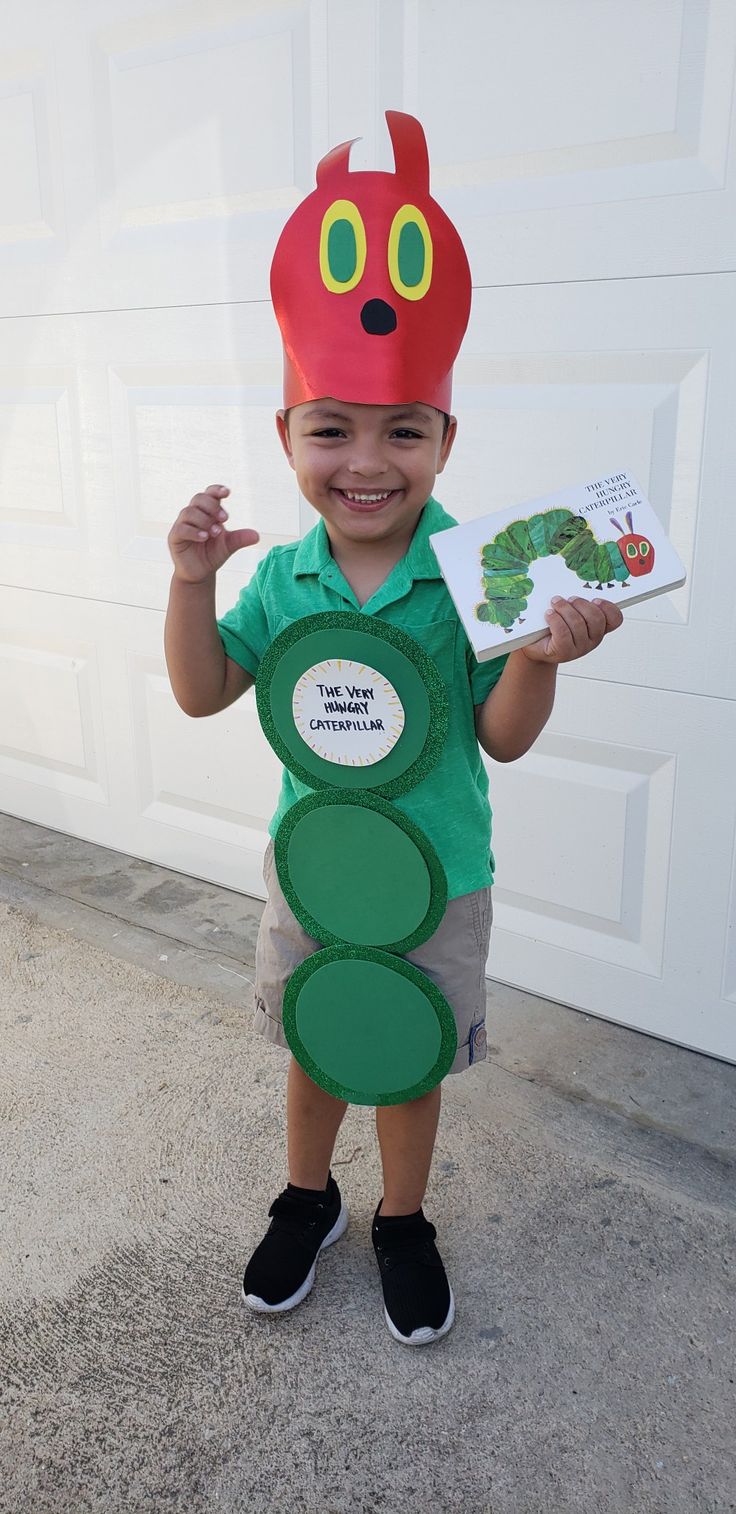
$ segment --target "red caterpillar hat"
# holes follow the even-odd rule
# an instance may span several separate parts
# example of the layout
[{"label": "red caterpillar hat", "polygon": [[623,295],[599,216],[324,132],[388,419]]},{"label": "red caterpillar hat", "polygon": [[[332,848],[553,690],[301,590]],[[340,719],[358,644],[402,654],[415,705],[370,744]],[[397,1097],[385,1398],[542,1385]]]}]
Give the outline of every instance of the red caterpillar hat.
[{"label": "red caterpillar hat", "polygon": [[394,152],[395,172],[349,172],[350,141],[335,148],[318,164],[316,189],[295,209],[279,237],[271,268],[271,294],[284,345],[284,407],[328,396],[350,403],[383,404],[423,402],[448,413],[451,407],[452,367],[469,320],[472,277],[459,233],[429,192],[429,162],[423,127],[414,117],[394,111],[385,112]]}]

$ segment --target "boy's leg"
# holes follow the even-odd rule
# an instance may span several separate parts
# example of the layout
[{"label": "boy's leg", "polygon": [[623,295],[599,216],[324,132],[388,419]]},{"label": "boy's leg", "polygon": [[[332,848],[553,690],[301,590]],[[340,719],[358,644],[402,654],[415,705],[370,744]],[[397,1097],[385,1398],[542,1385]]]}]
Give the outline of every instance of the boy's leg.
[{"label": "boy's leg", "polygon": [[421,1208],[425,1193],[432,1159],[441,1106],[441,1084],[421,1097],[398,1105],[376,1107],[376,1123],[383,1167],[384,1194],[379,1214],[384,1217],[414,1214]]},{"label": "boy's leg", "polygon": [[270,1207],[271,1226],[248,1262],[243,1281],[244,1302],[257,1312],[280,1312],[292,1309],[306,1297],[313,1284],[319,1252],[341,1237],[347,1225],[347,1212],[329,1168],[336,1135],[347,1105],[316,1086],[292,1057],[290,1062],[287,1093],[287,1139],[290,1183]]},{"label": "boy's leg", "polygon": [[338,1130],[347,1108],[347,1103],[334,1097],[315,1084],[292,1055],[289,1069],[287,1091],[287,1140],[289,1179],[292,1184],[305,1189],[326,1189],[331,1159]]},{"label": "boy's leg", "polygon": [[378,1107],[376,1113],[384,1176],[384,1197],[374,1216],[372,1238],[381,1275],[385,1318],[391,1333],[401,1343],[413,1346],[427,1344],[444,1336],[454,1323],[454,1300],[440,1256],[435,1245],[436,1229],[423,1215],[422,1206],[433,1153],[441,1101],[441,1085],[420,1098],[401,1105]]}]

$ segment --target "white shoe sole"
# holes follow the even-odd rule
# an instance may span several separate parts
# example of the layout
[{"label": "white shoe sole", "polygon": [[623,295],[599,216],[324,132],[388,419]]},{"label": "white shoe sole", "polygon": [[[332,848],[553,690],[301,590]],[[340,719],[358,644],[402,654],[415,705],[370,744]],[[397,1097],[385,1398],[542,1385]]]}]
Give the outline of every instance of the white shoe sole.
[{"label": "white shoe sole", "polygon": [[414,1347],[428,1345],[446,1335],[453,1325],[455,1314],[455,1305],[454,1296],[450,1288],[450,1304],[447,1316],[442,1325],[437,1329],[427,1326],[418,1328],[408,1337],[401,1334],[391,1319],[388,1310],[384,1307],[385,1318],[391,1335],[401,1344]]},{"label": "white shoe sole", "polygon": [[[257,1295],[246,1294],[242,1284],[241,1291],[244,1302],[253,1312],[266,1313],[277,1313],[289,1311],[298,1305],[311,1292],[316,1272],[316,1259],[301,1286],[291,1297],[277,1304],[269,1304]],[[342,1202],[340,1212],[334,1225],[322,1242],[317,1255],[324,1249],[339,1239],[346,1230],[348,1222],[348,1210]]]}]

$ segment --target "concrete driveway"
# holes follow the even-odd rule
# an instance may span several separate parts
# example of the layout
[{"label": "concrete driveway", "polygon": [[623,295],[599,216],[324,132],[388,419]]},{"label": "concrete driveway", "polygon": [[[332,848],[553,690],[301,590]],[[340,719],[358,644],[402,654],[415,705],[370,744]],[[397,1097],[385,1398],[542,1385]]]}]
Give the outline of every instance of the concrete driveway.
[{"label": "concrete driveway", "polygon": [[334,1170],[352,1214],[348,1233],[321,1258],[314,1292],[293,1315],[272,1320],[247,1313],[238,1297],[243,1263],[263,1231],[268,1203],[285,1180],[282,1109],[287,1057],[248,1032],[252,951],[260,905],[234,894],[6,817],[0,824],[0,986],[3,1245],[0,1260],[0,1509],[10,1514],[246,1511],[250,1514],[416,1514],[426,1509],[474,1514],[703,1514],[736,1509],[733,1282],[736,1068],[497,986],[491,995],[491,1061],[448,1083],[427,1203],[457,1298],[457,1324],[443,1343],[419,1352],[400,1347],[385,1329],[369,1224],[381,1187],[372,1113],[352,1109],[341,1131]]}]

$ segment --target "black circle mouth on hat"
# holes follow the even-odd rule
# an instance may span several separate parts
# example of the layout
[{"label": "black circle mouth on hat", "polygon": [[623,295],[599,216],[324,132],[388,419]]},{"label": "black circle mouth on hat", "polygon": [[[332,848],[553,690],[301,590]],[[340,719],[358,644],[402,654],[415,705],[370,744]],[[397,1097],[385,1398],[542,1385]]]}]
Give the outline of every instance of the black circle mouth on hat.
[{"label": "black circle mouth on hat", "polygon": [[397,321],[396,312],[388,303],[377,298],[366,302],[361,311],[361,323],[366,333],[379,335],[388,334],[396,329]]}]

